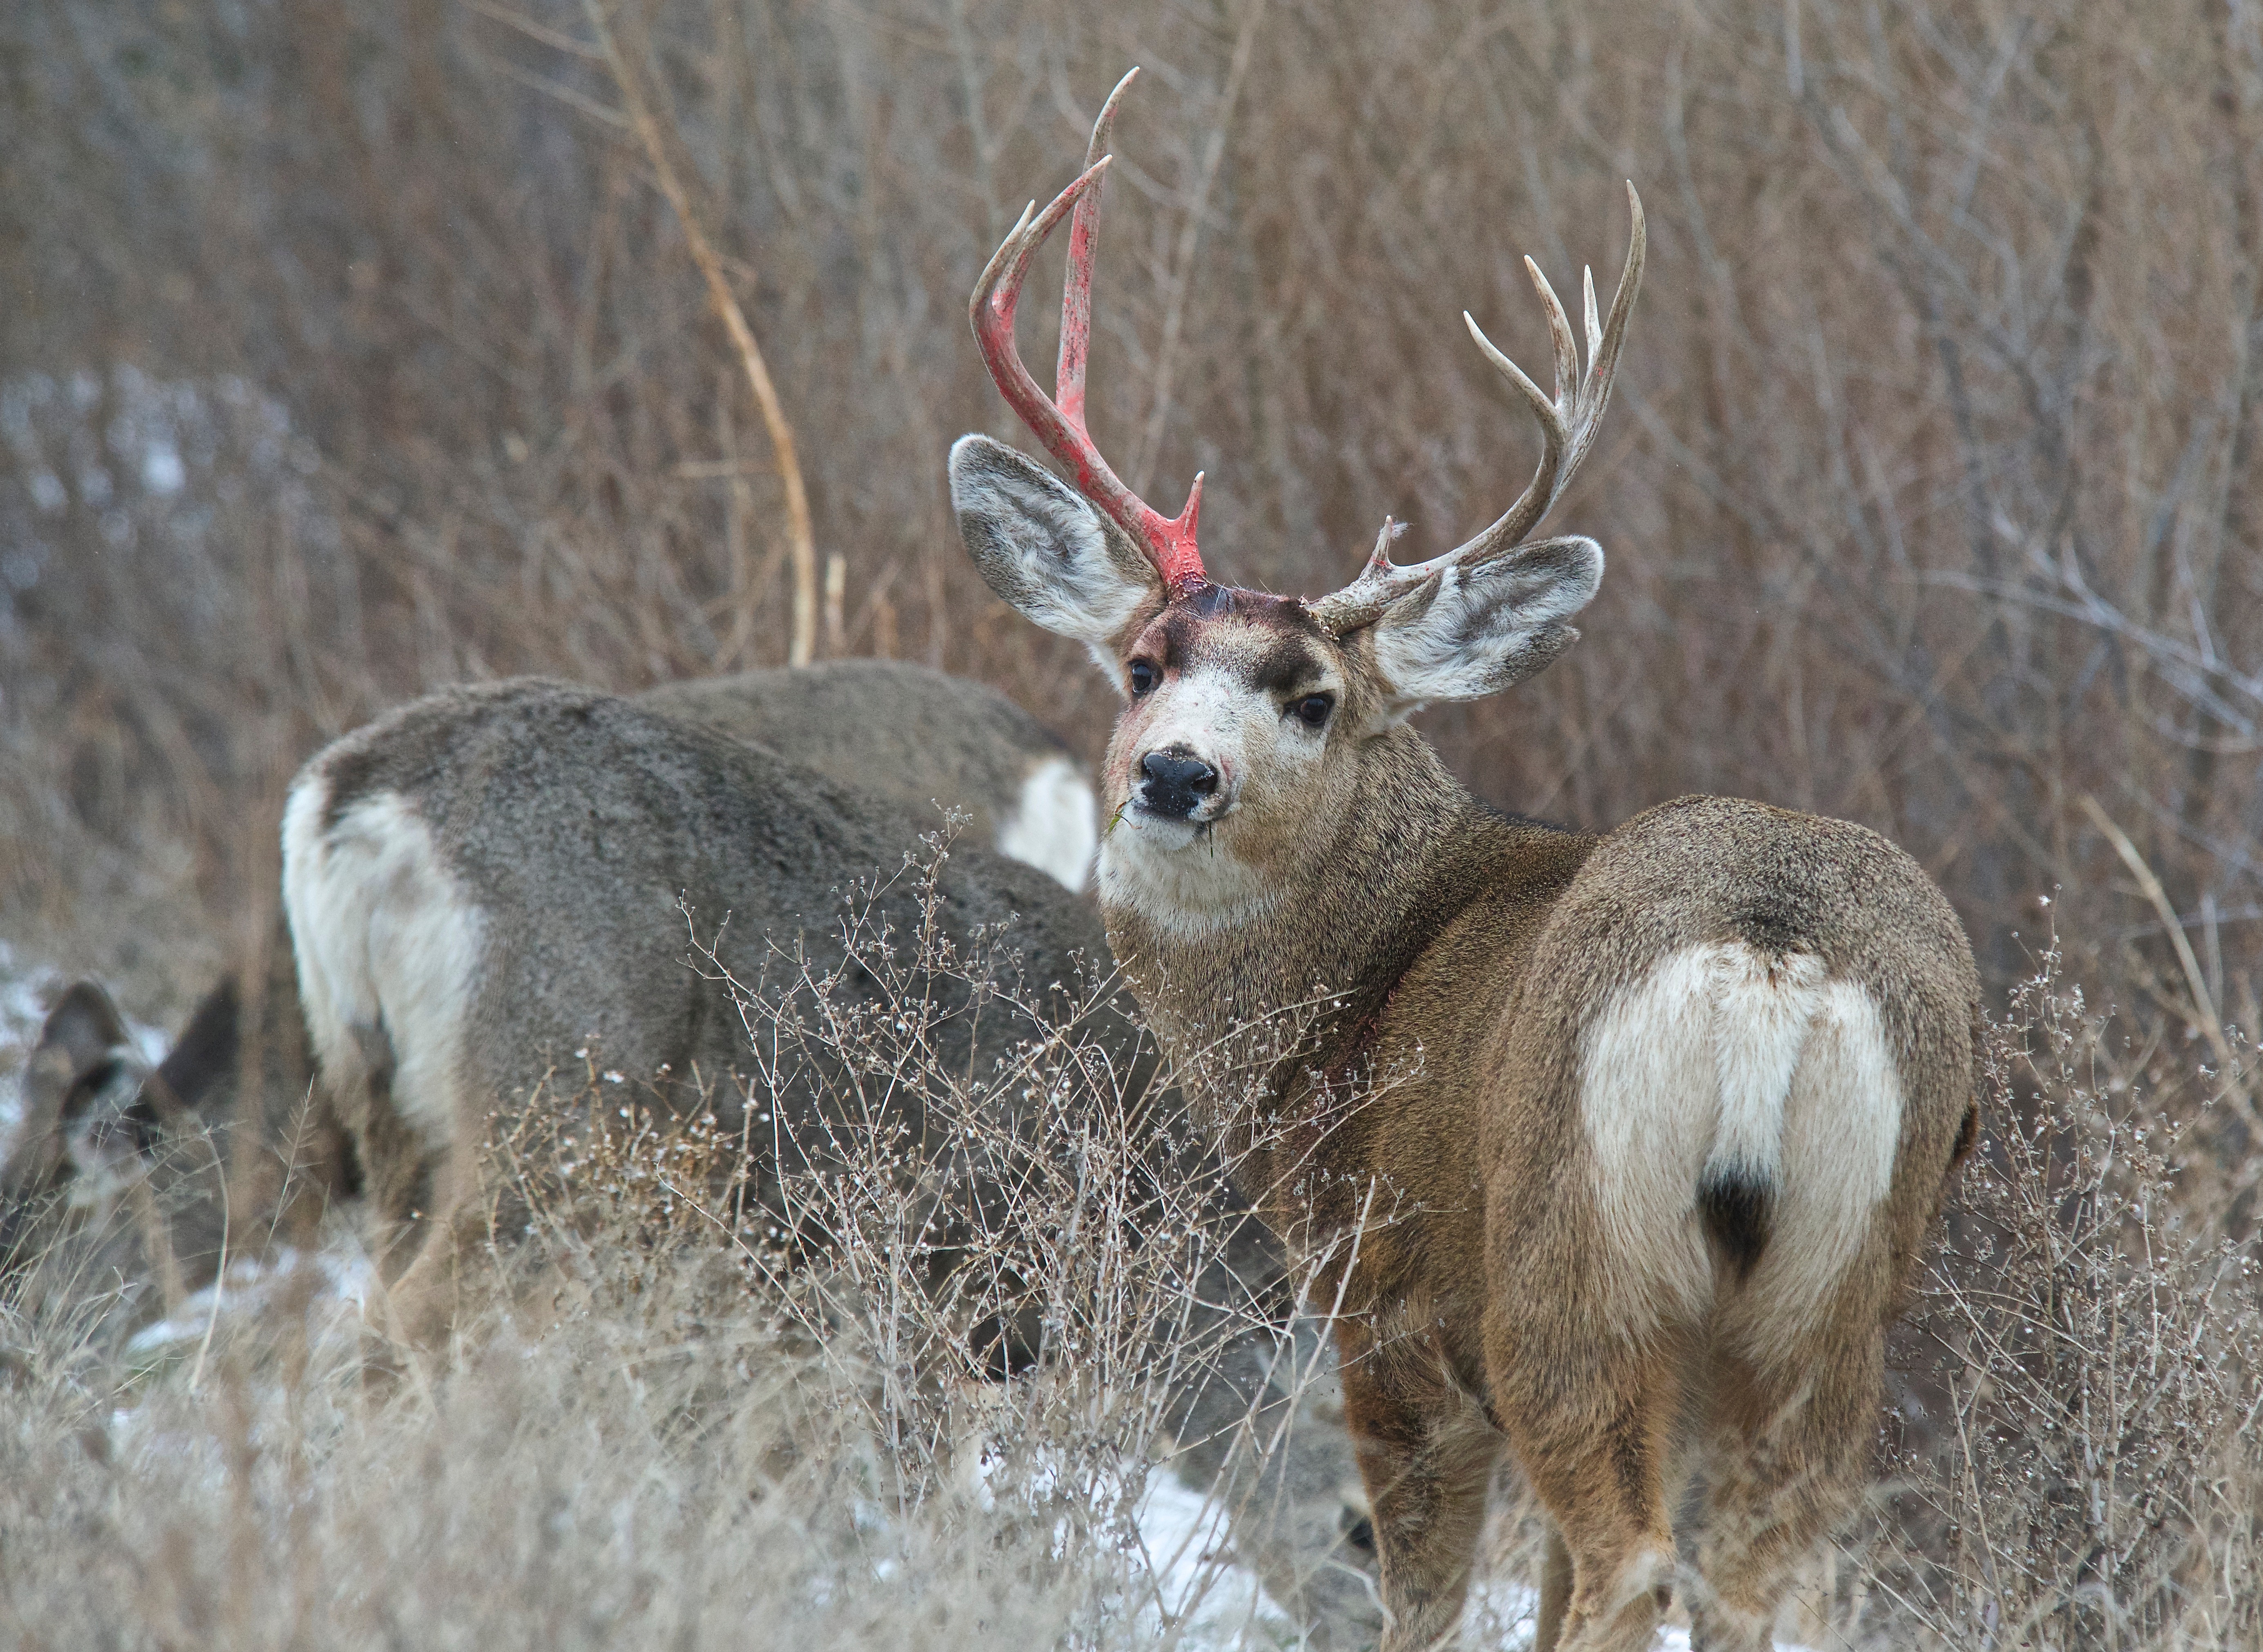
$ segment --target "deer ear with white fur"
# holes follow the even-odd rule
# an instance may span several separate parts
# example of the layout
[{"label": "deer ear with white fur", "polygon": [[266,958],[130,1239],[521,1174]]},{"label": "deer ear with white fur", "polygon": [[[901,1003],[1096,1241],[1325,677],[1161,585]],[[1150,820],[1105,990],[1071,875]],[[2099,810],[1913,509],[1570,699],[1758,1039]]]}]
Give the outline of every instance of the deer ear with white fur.
[{"label": "deer ear with white fur", "polygon": [[1594,597],[1603,570],[1602,552],[1590,538],[1566,537],[1532,543],[1476,566],[1450,564],[1384,609],[1370,627],[1372,657],[1388,688],[1392,711],[1403,717],[1429,702],[1480,699],[1537,674],[1569,648],[1580,633],[1566,622]]},{"label": "deer ear with white fur", "polygon": [[951,498],[963,541],[991,590],[1044,629],[1085,643],[1112,678],[1121,673],[1113,644],[1160,610],[1166,598],[1162,582],[1153,566],[1122,530],[1046,469],[1011,447],[983,436],[969,434],[952,445],[949,471]]}]

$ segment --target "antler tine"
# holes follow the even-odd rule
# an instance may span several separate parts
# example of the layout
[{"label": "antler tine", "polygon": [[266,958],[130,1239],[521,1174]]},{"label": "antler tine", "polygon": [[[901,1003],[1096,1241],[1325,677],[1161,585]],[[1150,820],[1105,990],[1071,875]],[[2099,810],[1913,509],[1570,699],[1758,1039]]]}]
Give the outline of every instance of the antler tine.
[{"label": "antler tine", "polygon": [[1632,226],[1628,256],[1607,319],[1599,321],[1591,270],[1583,271],[1582,294],[1587,360],[1586,373],[1580,372],[1579,339],[1559,299],[1533,259],[1524,261],[1549,321],[1556,372],[1557,393],[1550,397],[1489,340],[1466,311],[1464,321],[1481,352],[1523,395],[1542,427],[1543,451],[1532,481],[1504,515],[1474,538],[1440,557],[1406,566],[1392,566],[1387,555],[1392,523],[1353,584],[1309,605],[1315,620],[1338,635],[1370,622],[1393,601],[1454,566],[1477,566],[1518,545],[1550,511],[1596,436],[1621,353],[1645,262],[1647,234],[1638,198],[1630,183],[1627,186]]},{"label": "antler tine", "polygon": [[1643,271],[1646,250],[1645,220],[1638,198],[1630,182],[1627,184],[1631,225],[1629,255],[1606,321],[1591,346],[1587,392],[1592,401],[1577,429],[1565,473],[1565,480],[1594,444],[1623,346],[1630,318]]},{"label": "antler tine", "polygon": [[1562,304],[1538,263],[1528,256],[1523,259],[1527,272],[1542,301],[1549,326],[1555,364],[1557,401],[1576,394],[1580,380],[1579,342]]},{"label": "antler tine", "polygon": [[1601,348],[1601,335],[1592,270],[1592,266],[1583,266],[1582,276],[1584,320],[1588,362],[1592,364],[1596,359]]},{"label": "antler tine", "polygon": [[[1465,311],[1464,320],[1482,352],[1495,367],[1504,372],[1527,397],[1542,428],[1543,449],[1533,479],[1507,513],[1479,537],[1514,543],[1537,523],[1553,501],[1562,473],[1564,454],[1573,432],[1566,417],[1576,420],[1578,380],[1575,353],[1572,371],[1565,373],[1559,358],[1557,396],[1543,397],[1535,384],[1486,336]],[[1471,548],[1466,545],[1450,555],[1460,556]],[[1568,323],[1561,336],[1569,340]]]},{"label": "antler tine", "polygon": [[[1035,217],[1033,203],[987,264],[970,299],[970,319],[990,375],[1009,404],[1051,454],[1070,471],[1074,486],[1139,544],[1175,597],[1208,583],[1195,542],[1203,477],[1197,474],[1180,516],[1164,519],[1120,481],[1091,440],[1085,422],[1085,380],[1090,330],[1090,289],[1102,184],[1110,157],[1103,153],[1118,102],[1137,70],[1112,90],[1096,119],[1084,172]],[[1016,303],[1031,260],[1061,219],[1074,212],[1057,372],[1058,400],[1045,396],[1021,361],[1014,333]]]},{"label": "antler tine", "polygon": [[1362,572],[1391,568],[1389,555],[1391,545],[1406,532],[1408,524],[1396,521],[1387,514],[1372,551]]}]

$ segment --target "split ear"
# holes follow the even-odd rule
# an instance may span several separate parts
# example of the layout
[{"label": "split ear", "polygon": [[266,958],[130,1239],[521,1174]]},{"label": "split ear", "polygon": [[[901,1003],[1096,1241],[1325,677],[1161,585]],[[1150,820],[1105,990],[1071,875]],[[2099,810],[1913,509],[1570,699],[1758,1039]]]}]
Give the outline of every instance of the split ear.
[{"label": "split ear", "polygon": [[972,559],[991,589],[1038,625],[1085,644],[1113,681],[1121,677],[1114,644],[1128,631],[1145,624],[1165,603],[1160,574],[1128,535],[1050,471],[1009,446],[981,435],[968,435],[952,445],[950,461],[951,494],[961,535]]},{"label": "split ear", "polygon": [[1450,564],[1384,610],[1370,630],[1372,657],[1388,689],[1390,711],[1401,718],[1431,702],[1471,700],[1489,696],[1542,671],[1576,641],[1579,632],[1566,622],[1594,596],[1603,571],[1603,554],[1594,541],[1574,536],[1535,542],[1472,566]]}]

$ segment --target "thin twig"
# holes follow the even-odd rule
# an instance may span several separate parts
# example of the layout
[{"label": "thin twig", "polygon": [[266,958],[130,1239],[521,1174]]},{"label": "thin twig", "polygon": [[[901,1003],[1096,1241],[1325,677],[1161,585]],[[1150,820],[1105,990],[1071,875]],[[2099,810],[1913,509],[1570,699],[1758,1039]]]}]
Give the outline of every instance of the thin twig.
[{"label": "thin twig", "polygon": [[1185,305],[1209,200],[1225,150],[1228,130],[1251,58],[1256,31],[1264,10],[1264,0],[1250,0],[1235,47],[1197,187],[1181,232],[1157,361],[1151,410],[1132,466],[1133,492],[1146,496],[1152,480],[1152,470],[1161,444],[1171,401],[1175,355],[1183,324]]},{"label": "thin twig", "polygon": [[213,1287],[213,1303],[187,1383],[191,1394],[197,1392],[223,1303],[229,1257],[231,1213],[226,1168],[216,1143],[208,1143],[219,1179],[221,1219],[221,1229],[217,1268]]},{"label": "thin twig", "polygon": [[2187,979],[2201,1028],[2220,1064],[2220,1076],[2226,1089],[2248,1112],[2243,1088],[2238,1085],[2237,1059],[2197,958],[2162,884],[2128,835],[2114,822],[2093,796],[2085,793],[2079,800],[2082,808],[2111,844],[2159,917]]},{"label": "thin twig", "polygon": [[817,566],[811,516],[795,440],[758,343],[670,157],[641,86],[613,35],[600,0],[584,0],[585,8],[626,109],[626,113],[662,189],[677,216],[692,256],[707,283],[712,301],[733,341],[765,422],[785,494],[788,539],[795,582],[789,665],[806,666],[813,656],[817,619]]}]

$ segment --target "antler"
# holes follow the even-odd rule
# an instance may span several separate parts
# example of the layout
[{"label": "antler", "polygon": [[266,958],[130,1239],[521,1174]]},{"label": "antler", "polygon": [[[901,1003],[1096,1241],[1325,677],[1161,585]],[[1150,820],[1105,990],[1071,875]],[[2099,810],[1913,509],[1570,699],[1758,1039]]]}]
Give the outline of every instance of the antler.
[{"label": "antler", "polygon": [[1592,271],[1583,272],[1585,328],[1588,364],[1582,378],[1578,343],[1564,307],[1536,263],[1528,256],[1525,264],[1548,314],[1554,349],[1556,394],[1549,397],[1488,339],[1466,311],[1464,320],[1479,349],[1526,398],[1543,428],[1543,451],[1536,474],[1525,491],[1500,519],[1464,545],[1428,561],[1398,567],[1389,559],[1390,523],[1353,584],[1308,605],[1314,620],[1339,636],[1374,620],[1392,602],[1450,567],[1475,568],[1515,548],[1547,516],[1594,442],[1610,390],[1644,265],[1645,245],[1645,219],[1639,200],[1630,182],[1627,187],[1632,225],[1630,250],[1608,319],[1600,326]]},{"label": "antler", "polygon": [[[1117,478],[1092,442],[1085,423],[1085,380],[1091,317],[1090,290],[1108,138],[1117,105],[1139,71],[1135,68],[1122,79],[1105,102],[1094,127],[1083,172],[1039,214],[1032,202],[985,268],[969,303],[973,329],[990,374],[1009,404],[1051,454],[1069,470],[1079,491],[1109,515],[1141,546],[1175,598],[1208,583],[1195,540],[1203,480],[1197,473],[1180,517],[1168,520],[1144,502]],[[1055,398],[1046,398],[1019,358],[1014,335],[1016,306],[1030,263],[1058,223],[1074,208],[1064,297]]]}]

